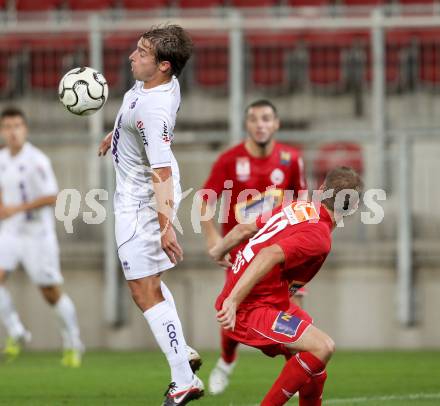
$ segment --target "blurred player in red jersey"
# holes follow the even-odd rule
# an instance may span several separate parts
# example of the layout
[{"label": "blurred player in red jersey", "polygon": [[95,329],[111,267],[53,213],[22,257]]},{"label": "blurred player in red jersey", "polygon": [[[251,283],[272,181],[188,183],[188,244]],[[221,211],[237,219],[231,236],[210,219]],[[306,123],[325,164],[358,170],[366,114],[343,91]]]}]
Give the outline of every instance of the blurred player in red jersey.
[{"label": "blurred player in red jersey", "polygon": [[283,405],[299,390],[300,406],[321,406],[323,388],[326,378],[325,368],[334,350],[334,342],[328,335],[312,325],[312,319],[305,311],[289,301],[289,289],[298,288],[309,282],[320,269],[331,249],[331,232],[339,219],[357,209],[362,182],[358,174],[350,168],[340,166],[328,174],[321,188],[322,204],[295,202],[288,206],[274,210],[269,219],[265,223],[266,213],[258,217],[256,221],[248,224],[239,224],[210,250],[210,256],[222,266],[228,262],[227,253],[244,242],[244,247],[237,253],[233,270],[216,302],[217,318],[229,337],[244,344],[258,348],[268,356],[285,355],[286,363],[281,373],[261,403],[262,406],[274,406]]},{"label": "blurred player in red jersey", "polygon": [[[246,128],[248,136],[245,141],[223,153],[214,164],[209,177],[204,185],[204,189],[213,190],[216,194],[216,198],[220,198],[224,189],[231,193],[230,204],[226,204],[222,213],[222,236],[226,235],[237,223],[243,222],[251,216],[255,217],[262,212],[263,207],[280,205],[283,201],[290,203],[298,194],[302,190],[307,191],[302,157],[298,149],[276,142],[274,137],[280,126],[280,121],[275,107],[269,100],[258,100],[249,105],[246,110]],[[236,363],[236,350],[239,343],[222,333],[221,338],[222,354],[210,375],[209,384],[209,389],[212,394],[221,394],[229,384],[229,377]],[[203,233],[206,238],[208,251],[220,240],[221,236],[213,219],[201,222]],[[212,209],[217,201],[207,202],[205,198],[202,209],[202,214],[206,215],[207,205]],[[231,253],[233,258],[240,247],[236,247]],[[304,288],[295,294],[301,296],[304,292]],[[245,191],[254,190],[254,197]],[[226,272],[227,280],[231,273],[229,268]],[[259,195],[255,195],[258,190]]]}]

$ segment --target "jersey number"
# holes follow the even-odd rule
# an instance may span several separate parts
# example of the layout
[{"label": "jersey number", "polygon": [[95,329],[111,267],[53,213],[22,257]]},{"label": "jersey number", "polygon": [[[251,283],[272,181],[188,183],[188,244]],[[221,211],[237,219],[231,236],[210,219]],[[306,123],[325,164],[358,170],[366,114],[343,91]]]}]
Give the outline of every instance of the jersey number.
[{"label": "jersey number", "polygon": [[237,254],[236,260],[232,268],[234,273],[238,273],[241,267],[245,262],[249,263],[255,255],[253,248],[257,245],[268,240],[286,228],[289,223],[292,225],[301,223],[306,221],[319,219],[319,216],[313,204],[303,202],[299,202],[294,205],[288,206],[284,209],[270,218],[266,224],[259,231],[254,237],[250,239],[248,243],[243,250],[244,251]]}]

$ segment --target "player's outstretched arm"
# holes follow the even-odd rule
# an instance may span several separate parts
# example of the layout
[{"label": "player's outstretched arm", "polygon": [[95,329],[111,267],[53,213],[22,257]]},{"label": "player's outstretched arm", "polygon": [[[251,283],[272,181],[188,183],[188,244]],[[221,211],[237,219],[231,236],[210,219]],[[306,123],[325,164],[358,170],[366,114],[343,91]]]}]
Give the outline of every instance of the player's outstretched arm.
[{"label": "player's outstretched arm", "polygon": [[[219,232],[211,215],[210,215],[208,220],[202,220],[200,221],[202,232],[206,240],[206,245],[208,253],[217,243],[219,243],[222,238]],[[202,200],[201,205],[201,213],[202,219],[209,213],[211,214],[215,209],[215,207],[211,206],[206,200]]]},{"label": "player's outstretched arm", "polygon": [[50,206],[55,205],[56,201],[56,196],[44,196],[34,200],[30,202],[23,203],[19,205],[13,206],[6,206],[0,205],[0,219],[5,219],[10,217],[18,213],[23,212],[31,211],[45,206]]},{"label": "player's outstretched arm", "polygon": [[154,168],[153,171],[153,187],[157,204],[158,219],[161,232],[161,246],[171,261],[175,264],[183,259],[183,251],[177,241],[177,238],[172,223],[174,207],[172,167]]},{"label": "player's outstretched arm", "polygon": [[257,254],[236,284],[228,297],[223,303],[222,309],[217,314],[217,321],[226,329],[234,329],[236,314],[236,309],[257,283],[267,274],[272,270],[275,265],[283,263],[285,259],[284,252],[279,245],[274,244],[265,248],[264,248]]},{"label": "player's outstretched arm", "polygon": [[111,148],[112,138],[113,131],[111,131],[111,132],[107,134],[101,142],[98,151],[98,156],[105,156],[108,150]]},{"label": "player's outstretched arm", "polygon": [[218,263],[225,261],[225,257],[231,250],[242,242],[250,238],[258,232],[258,228],[255,222],[247,224],[237,224],[223,239],[219,240],[217,244],[213,248],[209,250],[209,254],[214,261]]}]

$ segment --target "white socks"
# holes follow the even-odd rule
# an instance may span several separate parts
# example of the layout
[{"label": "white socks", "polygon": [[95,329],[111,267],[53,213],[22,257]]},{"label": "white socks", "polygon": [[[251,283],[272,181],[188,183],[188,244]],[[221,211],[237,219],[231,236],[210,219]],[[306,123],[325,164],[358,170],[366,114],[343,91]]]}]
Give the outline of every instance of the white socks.
[{"label": "white socks", "polygon": [[61,333],[63,338],[63,345],[65,349],[72,349],[83,350],[83,345],[80,339],[79,330],[77,319],[76,312],[73,302],[67,294],[63,293],[60,298],[54,307],[56,313],[60,321],[62,329]]},{"label": "white socks", "polygon": [[[171,380],[176,383],[178,387],[182,387],[190,385],[193,379],[193,374],[188,361],[188,357],[186,349],[186,343],[184,338],[180,321],[176,310],[167,298],[166,300],[157,304],[143,313],[161,349],[167,358],[171,371]],[[162,292],[164,290],[163,286],[167,287],[163,283]],[[172,300],[172,295],[168,292]]]},{"label": "white socks", "polygon": [[13,304],[11,297],[8,290],[4,286],[0,286],[0,318],[5,326],[6,329],[9,336],[16,340],[26,335],[26,331]]},{"label": "white socks", "polygon": [[175,303],[172,294],[166,285],[162,280],[161,283],[161,287],[162,295],[164,296],[165,300],[169,302],[170,305],[175,309],[176,309]]}]

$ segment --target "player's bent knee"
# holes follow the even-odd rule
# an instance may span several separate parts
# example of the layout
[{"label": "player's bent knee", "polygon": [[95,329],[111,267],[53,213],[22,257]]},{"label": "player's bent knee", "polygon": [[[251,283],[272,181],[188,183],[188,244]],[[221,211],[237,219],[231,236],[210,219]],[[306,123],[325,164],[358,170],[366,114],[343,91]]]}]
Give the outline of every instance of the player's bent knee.
[{"label": "player's bent knee", "polygon": [[53,306],[57,303],[61,296],[61,291],[59,287],[60,286],[47,286],[43,287],[39,287],[47,303]]},{"label": "player's bent knee", "polygon": [[328,360],[329,360],[336,350],[335,343],[332,338],[326,335],[325,335],[322,340],[320,344],[320,349],[327,361]]},{"label": "player's bent knee", "polygon": [[8,272],[6,270],[2,269],[0,269],[0,285],[6,282],[6,280],[8,276]]}]

